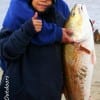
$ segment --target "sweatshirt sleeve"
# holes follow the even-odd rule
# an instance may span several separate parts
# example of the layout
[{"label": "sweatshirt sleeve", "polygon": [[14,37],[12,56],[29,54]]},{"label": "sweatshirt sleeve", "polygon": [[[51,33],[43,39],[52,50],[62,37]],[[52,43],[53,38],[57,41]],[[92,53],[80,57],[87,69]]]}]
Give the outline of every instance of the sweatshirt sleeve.
[{"label": "sweatshirt sleeve", "polygon": [[23,54],[25,50],[27,45],[28,45],[32,38],[36,33],[34,30],[32,23],[32,20],[27,21],[25,24],[24,23],[21,27],[21,28],[13,32],[11,35],[7,36],[6,35],[6,34],[9,34],[9,30],[7,31],[8,30],[5,31],[1,30],[0,34],[5,34],[5,35],[4,37],[0,38],[0,56],[4,57],[8,59],[10,59],[15,58],[21,54]]},{"label": "sweatshirt sleeve", "polygon": [[57,42],[61,42],[62,34],[62,30],[61,26],[62,28],[65,22],[68,18],[70,13],[67,3],[66,3],[62,0],[57,0],[55,6],[56,11],[60,13],[58,14],[56,19],[57,19],[59,23],[55,24],[56,23],[49,23],[44,20],[43,21],[43,25],[41,33],[36,37],[32,39],[32,41],[34,44],[41,45],[51,44]]},{"label": "sweatshirt sleeve", "polygon": [[57,25],[53,23],[49,23],[43,20],[43,25],[42,30],[37,36],[33,37],[32,42],[33,43],[39,45],[43,45],[52,44],[56,42],[61,42],[62,34],[62,28]]}]

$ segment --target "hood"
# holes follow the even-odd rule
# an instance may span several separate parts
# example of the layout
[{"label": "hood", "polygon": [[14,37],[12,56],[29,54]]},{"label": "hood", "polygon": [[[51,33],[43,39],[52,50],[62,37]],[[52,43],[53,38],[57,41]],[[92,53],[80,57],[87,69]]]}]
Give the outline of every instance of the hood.
[{"label": "hood", "polygon": [[[19,28],[20,28],[21,25],[25,23],[24,22],[30,19],[34,14],[34,12],[29,5],[29,1],[31,0],[11,0],[9,7],[3,22],[3,25],[1,25],[5,28],[9,28],[12,32],[13,31]],[[57,4],[58,6],[58,2],[57,3],[56,0],[55,1],[56,3],[55,6]],[[63,0],[57,0],[58,1],[61,2]]]},{"label": "hood", "polygon": [[8,28],[12,31],[13,31],[19,28],[25,21],[29,19],[34,15],[34,11],[29,7],[28,2],[30,0],[11,0],[9,7],[3,22],[3,26],[4,28]]}]

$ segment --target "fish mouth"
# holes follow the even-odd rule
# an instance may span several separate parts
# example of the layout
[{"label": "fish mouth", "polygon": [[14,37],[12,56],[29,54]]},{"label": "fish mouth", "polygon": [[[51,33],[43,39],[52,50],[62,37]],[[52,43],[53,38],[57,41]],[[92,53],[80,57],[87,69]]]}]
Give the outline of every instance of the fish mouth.
[{"label": "fish mouth", "polygon": [[[89,18],[85,4],[74,4],[76,5],[72,8],[68,23],[68,25],[67,26],[73,30],[73,35],[71,36],[75,42],[79,42],[78,43],[83,42],[88,39],[86,38],[87,36],[86,32],[85,34],[84,32],[86,28],[87,30],[87,26],[88,26],[90,22],[89,23]],[[88,32],[88,30],[85,31]]]},{"label": "fish mouth", "polygon": [[80,14],[84,12],[87,12],[86,7],[86,5],[84,4],[75,4],[75,5],[73,9],[76,13],[76,11]]}]

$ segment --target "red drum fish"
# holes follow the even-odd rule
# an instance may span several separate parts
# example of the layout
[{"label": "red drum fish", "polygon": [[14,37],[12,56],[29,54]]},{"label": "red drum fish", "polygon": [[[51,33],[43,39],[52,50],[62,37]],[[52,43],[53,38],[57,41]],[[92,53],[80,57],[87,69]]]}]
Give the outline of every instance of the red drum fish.
[{"label": "red drum fish", "polygon": [[71,44],[64,44],[63,52],[64,60],[64,94],[66,98],[66,100],[89,100],[91,84],[95,59],[96,59],[94,46],[93,33],[90,21],[89,20],[89,16],[85,5],[81,4],[76,4],[72,9],[69,18],[65,24],[65,28],[70,29],[74,32],[73,33],[71,37],[76,42]]}]

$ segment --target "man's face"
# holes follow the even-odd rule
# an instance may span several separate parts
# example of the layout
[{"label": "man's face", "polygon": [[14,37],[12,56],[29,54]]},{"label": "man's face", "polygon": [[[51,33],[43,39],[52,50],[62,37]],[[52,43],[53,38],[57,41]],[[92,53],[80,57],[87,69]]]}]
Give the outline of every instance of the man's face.
[{"label": "man's face", "polygon": [[42,12],[46,11],[47,8],[52,5],[52,0],[32,0],[32,5],[37,11]]}]

